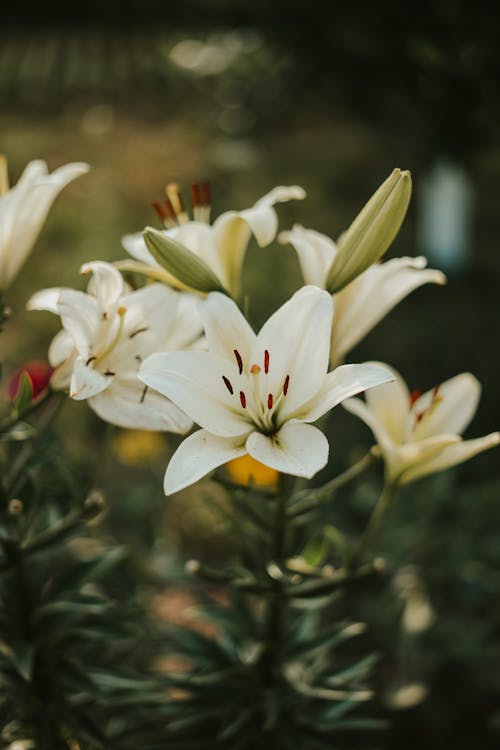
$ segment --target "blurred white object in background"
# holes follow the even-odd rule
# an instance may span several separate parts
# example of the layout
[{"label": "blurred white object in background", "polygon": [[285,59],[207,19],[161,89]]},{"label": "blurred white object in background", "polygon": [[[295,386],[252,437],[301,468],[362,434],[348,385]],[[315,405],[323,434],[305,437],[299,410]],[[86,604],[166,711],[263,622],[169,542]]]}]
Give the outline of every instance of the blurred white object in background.
[{"label": "blurred white object in background", "polygon": [[430,168],[420,186],[419,193],[417,223],[417,240],[418,252],[426,255],[430,262],[448,273],[457,273],[464,269],[469,262],[471,243],[471,226],[473,202],[473,185],[463,166],[444,159],[438,159]]}]

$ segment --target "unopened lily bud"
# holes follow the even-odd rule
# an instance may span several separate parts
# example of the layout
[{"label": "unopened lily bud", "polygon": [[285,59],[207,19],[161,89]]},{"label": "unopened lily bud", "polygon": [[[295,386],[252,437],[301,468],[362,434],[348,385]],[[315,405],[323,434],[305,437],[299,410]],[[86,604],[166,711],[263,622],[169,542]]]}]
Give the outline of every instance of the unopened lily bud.
[{"label": "unopened lily bud", "polygon": [[158,263],[183,284],[199,292],[208,293],[213,291],[226,292],[219,279],[206,263],[185,247],[162,232],[147,226],[143,233],[144,240],[148,249]]},{"label": "unopened lily bud", "polygon": [[338,244],[338,250],[329,272],[326,287],[331,294],[339,291],[374,263],[379,260],[391,244],[399,230],[408,208],[412,187],[410,171],[394,169],[390,176],[386,179],[366,204],[342,237]]}]

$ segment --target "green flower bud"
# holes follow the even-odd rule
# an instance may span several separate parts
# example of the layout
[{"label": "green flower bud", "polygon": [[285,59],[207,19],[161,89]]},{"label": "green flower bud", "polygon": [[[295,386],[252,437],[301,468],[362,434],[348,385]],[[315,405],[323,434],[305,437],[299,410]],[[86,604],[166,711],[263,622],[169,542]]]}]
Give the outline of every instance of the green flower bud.
[{"label": "green flower bud", "polygon": [[227,293],[218,278],[205,262],[185,247],[162,232],[147,226],[143,233],[146,246],[157,262],[168,272],[183,284],[195,290],[206,293],[216,291]]},{"label": "green flower bud", "polygon": [[386,179],[366,204],[342,237],[338,244],[338,250],[329,272],[326,287],[330,293],[338,292],[375,262],[379,260],[389,247],[398,232],[406,213],[410,199],[412,186],[410,172],[406,170],[394,169],[390,176]]}]

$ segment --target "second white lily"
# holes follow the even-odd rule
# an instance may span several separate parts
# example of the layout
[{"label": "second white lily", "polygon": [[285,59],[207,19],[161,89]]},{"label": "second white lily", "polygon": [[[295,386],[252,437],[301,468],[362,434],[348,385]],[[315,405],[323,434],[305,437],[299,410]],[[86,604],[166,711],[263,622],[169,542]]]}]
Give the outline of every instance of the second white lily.
[{"label": "second white lily", "polygon": [[209,352],[197,351],[153,354],[141,366],[139,377],[146,384],[168,397],[202,427],[182,443],[171,460],[165,476],[165,493],[171,494],[193,483],[218,466],[247,453],[260,462],[283,473],[310,478],[324,466],[328,459],[328,441],[321,431],[310,424],[349,396],[390,380],[393,375],[379,365],[343,365],[327,375],[333,308],[331,295],[310,285],[301,289],[273,315],[256,336],[234,302],[221,293],[211,293],[203,304],[202,314]]},{"label": "second white lily", "polygon": [[[437,270],[426,268],[427,260],[422,256],[414,258],[408,257],[395,258],[385,262],[377,262],[363,272],[340,291],[333,295],[335,303],[335,314],[332,327],[331,364],[335,365],[343,361],[346,355],[393,307],[414,290],[426,283],[444,284],[446,279],[443,273]],[[337,252],[336,245],[330,238],[318,232],[295,225],[292,230],[280,233],[279,242],[292,244],[297,252],[305,284],[314,284],[321,288],[325,288],[329,271]]]}]

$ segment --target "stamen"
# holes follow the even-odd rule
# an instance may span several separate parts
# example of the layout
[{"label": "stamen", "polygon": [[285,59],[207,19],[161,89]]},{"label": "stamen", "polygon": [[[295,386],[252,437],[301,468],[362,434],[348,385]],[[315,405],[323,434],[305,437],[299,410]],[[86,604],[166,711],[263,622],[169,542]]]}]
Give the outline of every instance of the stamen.
[{"label": "stamen", "polygon": [[269,368],[270,355],[268,350],[265,350],[264,355],[264,370],[265,374],[268,374]]},{"label": "stamen", "polygon": [[140,402],[142,404],[144,402],[149,386],[146,385],[143,390],[141,395]]},{"label": "stamen", "polygon": [[234,353],[238,366],[240,376],[241,375],[243,371],[243,362],[240,354],[235,348]]},{"label": "stamen", "polygon": [[201,188],[199,183],[193,183],[191,186],[191,197],[193,209],[193,217],[195,221],[202,221],[202,205]]},{"label": "stamen", "polygon": [[144,326],[144,327],[138,329],[130,334],[129,333],[129,338],[131,339],[141,333],[149,330],[148,326]]},{"label": "stamen", "polygon": [[210,219],[211,197],[210,184],[207,182],[203,182],[201,185],[201,220],[208,223]]},{"label": "stamen", "polygon": [[9,188],[8,168],[7,164],[7,160],[4,154],[0,154],[0,196],[1,196],[8,192]]},{"label": "stamen", "polygon": [[241,406],[244,408],[246,408],[246,397],[244,392],[242,391],[241,390],[239,394]]},{"label": "stamen", "polygon": [[172,182],[167,184],[166,189],[166,195],[172,206],[179,224],[186,223],[189,219],[185,210],[180,192],[176,183]]},{"label": "stamen", "polygon": [[232,385],[230,381],[227,377],[223,375],[222,377],[223,381],[231,395],[233,395],[234,391]]},{"label": "stamen", "polygon": [[273,395],[271,394],[268,395],[267,403],[268,409],[271,410],[273,406]]},{"label": "stamen", "polygon": [[98,358],[95,356],[91,356],[91,358],[90,356],[86,362],[86,366],[88,366]]},{"label": "stamen", "polygon": [[417,390],[412,391],[412,392],[410,396],[410,405],[409,403],[410,408],[412,407],[415,402],[419,399],[421,395],[421,391]]},{"label": "stamen", "polygon": [[290,377],[287,373],[287,375],[284,382],[283,388],[283,392],[284,396],[286,396],[288,391],[290,379]]}]

